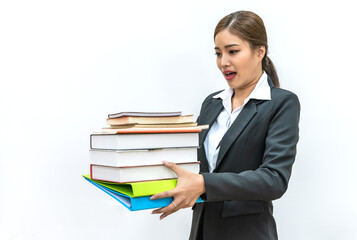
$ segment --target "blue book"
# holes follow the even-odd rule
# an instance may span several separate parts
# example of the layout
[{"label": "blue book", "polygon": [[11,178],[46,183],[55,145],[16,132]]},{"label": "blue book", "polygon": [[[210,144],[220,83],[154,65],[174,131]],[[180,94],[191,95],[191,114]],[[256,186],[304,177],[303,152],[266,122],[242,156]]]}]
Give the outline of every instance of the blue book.
[{"label": "blue book", "polygon": [[[173,201],[172,197],[153,200],[150,200],[150,196],[136,197],[131,197],[122,193],[113,190],[104,186],[87,178],[84,178],[88,181],[100,189],[114,198],[131,211],[143,210],[147,209],[158,208],[164,207],[168,205]],[[200,198],[196,201],[198,202],[202,202],[204,201]]]}]

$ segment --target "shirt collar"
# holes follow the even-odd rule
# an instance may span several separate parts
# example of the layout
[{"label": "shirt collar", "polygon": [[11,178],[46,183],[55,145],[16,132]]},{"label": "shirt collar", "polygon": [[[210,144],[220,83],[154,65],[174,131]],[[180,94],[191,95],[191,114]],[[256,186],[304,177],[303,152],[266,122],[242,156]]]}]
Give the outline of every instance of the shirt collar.
[{"label": "shirt collar", "polygon": [[[245,99],[244,103],[248,102],[250,99],[267,100],[271,100],[271,91],[270,87],[268,83],[267,75],[265,71],[263,71],[263,73],[261,77],[253,90],[249,96]],[[216,95],[212,98],[220,98],[223,100],[231,101],[230,100],[234,92],[233,88],[228,88]]]}]

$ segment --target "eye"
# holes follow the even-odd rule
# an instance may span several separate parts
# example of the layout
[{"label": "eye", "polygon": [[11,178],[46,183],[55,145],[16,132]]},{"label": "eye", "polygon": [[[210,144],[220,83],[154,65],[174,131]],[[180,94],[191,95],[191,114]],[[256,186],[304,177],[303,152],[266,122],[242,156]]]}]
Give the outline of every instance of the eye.
[{"label": "eye", "polygon": [[234,54],[238,53],[240,50],[230,50],[229,53],[233,55]]},{"label": "eye", "polygon": [[215,55],[218,57],[222,54],[218,52],[215,52]]}]

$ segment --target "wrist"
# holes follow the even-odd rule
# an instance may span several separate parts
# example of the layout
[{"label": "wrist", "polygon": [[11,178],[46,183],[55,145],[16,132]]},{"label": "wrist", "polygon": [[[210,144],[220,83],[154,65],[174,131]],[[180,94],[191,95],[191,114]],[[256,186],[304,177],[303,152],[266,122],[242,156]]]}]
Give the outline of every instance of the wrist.
[{"label": "wrist", "polygon": [[204,178],[202,174],[198,174],[199,188],[199,194],[201,195],[205,193],[206,192],[205,189]]}]

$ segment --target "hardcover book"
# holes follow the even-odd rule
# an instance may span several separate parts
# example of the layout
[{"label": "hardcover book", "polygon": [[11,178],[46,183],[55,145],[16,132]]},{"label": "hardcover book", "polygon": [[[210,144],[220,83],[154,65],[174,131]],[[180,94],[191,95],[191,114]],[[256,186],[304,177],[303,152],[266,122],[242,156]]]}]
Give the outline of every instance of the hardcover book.
[{"label": "hardcover book", "polygon": [[[92,179],[97,180],[122,183],[131,182],[150,181],[155,180],[172,179],[177,178],[176,174],[173,171],[162,164],[158,165],[130,166],[131,167],[116,167],[97,165],[90,165],[90,175]],[[194,162],[190,163],[175,163],[180,167],[190,172],[199,173],[199,162]]]},{"label": "hardcover book", "polygon": [[175,116],[179,116],[183,113],[179,111],[177,112],[122,112],[110,114],[108,114],[108,118],[112,118],[127,117],[131,116],[132,117],[160,117]]},{"label": "hardcover book", "polygon": [[147,149],[168,148],[191,147],[199,147],[198,138],[198,134],[203,130],[197,127],[191,127],[189,128],[156,128],[124,129],[116,131],[116,134],[94,133],[90,135],[90,149],[103,149],[120,150]]},{"label": "hardcover book", "polygon": [[122,166],[154,165],[158,164],[162,164],[164,160],[175,163],[193,162],[197,162],[197,148],[196,147],[192,148],[179,148],[157,149],[131,150],[122,151],[104,150],[90,150],[89,154],[90,160],[90,164],[119,167]]},{"label": "hardcover book", "polygon": [[108,127],[103,127],[102,130],[108,130],[108,131],[112,129],[118,129],[137,128],[171,128],[190,127],[196,127],[198,123],[194,122],[189,122],[191,123],[181,123],[175,124],[177,123],[169,124],[131,124],[115,125],[111,125]]},{"label": "hardcover book", "polygon": [[148,117],[142,116],[124,116],[116,118],[108,118],[105,122],[109,125],[113,125],[134,124],[171,124],[176,123],[174,124],[183,123],[190,123],[194,122],[193,115],[183,115],[179,116],[172,116],[160,117],[146,116]]}]

